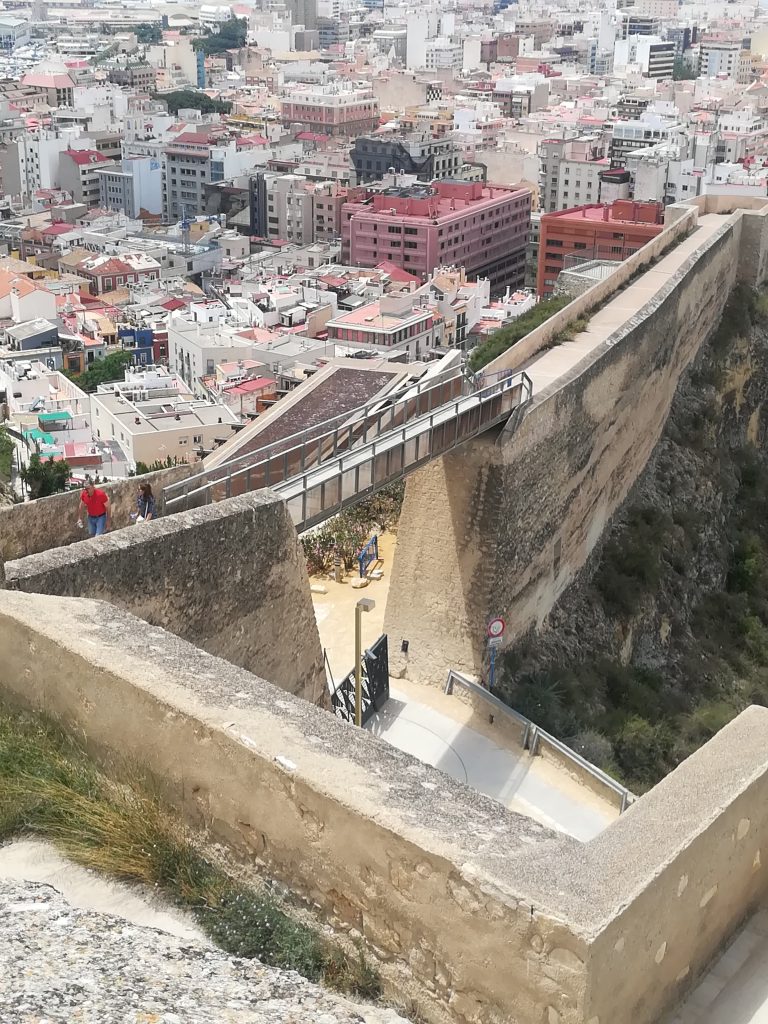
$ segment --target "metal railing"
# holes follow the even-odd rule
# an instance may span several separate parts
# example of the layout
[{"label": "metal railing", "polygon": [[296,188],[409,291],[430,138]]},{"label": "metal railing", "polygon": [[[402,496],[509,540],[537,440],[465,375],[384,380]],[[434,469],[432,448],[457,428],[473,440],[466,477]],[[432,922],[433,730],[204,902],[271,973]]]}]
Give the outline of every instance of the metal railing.
[{"label": "metal railing", "polygon": [[468,382],[458,367],[453,367],[448,371],[409,385],[396,393],[384,395],[358,408],[341,414],[264,446],[256,451],[238,455],[216,466],[169,485],[164,490],[165,508],[170,512],[179,511],[188,506],[208,503],[218,498],[226,498],[262,487],[269,487],[354,447],[357,443],[364,443],[418,415],[434,411],[461,392]]},{"label": "metal railing", "polygon": [[274,486],[274,491],[283,498],[300,533],[366,496],[399,479],[422,465],[509,418],[512,412],[530,399],[533,383],[525,373],[512,374],[470,394],[443,404],[437,410],[407,422],[405,426],[386,432],[374,440]]},{"label": "metal railing", "polygon": [[364,577],[370,564],[378,560],[379,556],[378,539],[378,535],[373,535],[363,547],[357,556],[360,578]]},{"label": "metal railing", "polygon": [[475,696],[483,700],[496,711],[515,721],[522,728],[521,745],[523,749],[529,751],[530,756],[535,756],[542,743],[547,744],[566,759],[580,768],[619,797],[620,814],[638,798],[625,787],[607,773],[587,760],[571,748],[521,714],[510,707],[475,681],[452,669],[448,673],[444,691],[449,696],[453,691],[454,685],[458,683]]}]

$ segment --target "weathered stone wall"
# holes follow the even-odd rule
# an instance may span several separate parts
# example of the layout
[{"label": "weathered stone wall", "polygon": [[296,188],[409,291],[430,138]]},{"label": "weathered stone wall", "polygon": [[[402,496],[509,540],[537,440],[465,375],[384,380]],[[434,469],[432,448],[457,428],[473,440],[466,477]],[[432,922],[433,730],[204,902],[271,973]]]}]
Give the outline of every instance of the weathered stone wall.
[{"label": "weathered stone wall", "polygon": [[587,844],[558,836],[372,737],[141,620],[98,602],[1,591],[0,596],[0,696],[55,715],[116,771],[124,759],[144,765],[188,821],[228,845],[248,863],[268,871],[324,910],[334,927],[360,934],[383,963],[386,977],[401,999],[413,998],[429,1022],[462,1024],[652,1024],[680,996],[735,926],[767,892],[761,853],[768,839],[768,709],[748,709],[596,838]]},{"label": "weathered stone wall", "polygon": [[[407,486],[384,628],[393,638],[391,668],[396,673],[441,685],[451,667],[477,675],[483,674],[484,626],[492,615],[502,614],[507,622],[507,643],[543,619],[589,557],[610,518],[642,471],[663,429],[681,373],[720,320],[725,301],[738,276],[760,281],[766,218],[758,213],[723,216],[723,227],[679,269],[653,301],[629,319],[570,374],[537,393],[514,431],[505,432],[495,444],[487,436],[411,476]],[[407,658],[399,654],[399,638],[410,639]],[[742,251],[742,224],[750,221]]]},{"label": "weathered stone wall", "polygon": [[313,702],[326,702],[322,654],[305,565],[292,522],[282,501],[269,492],[263,491],[135,526],[66,547],[53,549],[5,563],[6,587],[30,592],[99,598],[132,612],[149,622],[161,626],[211,652],[270,679],[274,683]]},{"label": "weathered stone wall", "polygon": [[[16,559],[52,548],[84,540],[83,531],[76,526],[81,492],[76,490],[0,509],[0,564],[5,560]],[[136,500],[140,483],[149,483],[158,501],[158,512],[162,515],[162,490],[165,485],[184,479],[200,469],[192,464],[184,464],[164,470],[99,486],[110,496],[114,530],[130,525],[130,513],[136,511]]]},{"label": "weathered stone wall", "polygon": [[[380,740],[156,628],[101,603],[0,591],[0,649],[9,651],[0,668],[0,695],[57,716],[103,758],[139,762],[161,782],[165,794],[195,826],[207,826],[214,841],[223,841],[252,865],[261,866],[323,909],[334,926],[360,935],[390,968],[391,981],[401,999],[415,998],[430,1022],[502,1024],[546,1020],[547,1005],[566,1010],[563,1022],[576,1024],[585,989],[584,944],[538,905],[533,909],[519,895],[514,864],[531,862],[533,852],[576,844],[474,792]],[[583,966],[562,976],[557,956],[543,955],[539,941],[556,951],[566,948]],[[552,979],[540,968],[551,963]]]}]

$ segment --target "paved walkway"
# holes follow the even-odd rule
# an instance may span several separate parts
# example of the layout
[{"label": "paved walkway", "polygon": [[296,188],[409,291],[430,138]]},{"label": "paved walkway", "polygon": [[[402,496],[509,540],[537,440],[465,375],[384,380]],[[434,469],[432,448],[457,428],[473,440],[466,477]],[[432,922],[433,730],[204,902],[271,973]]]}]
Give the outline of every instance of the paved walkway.
[{"label": "paved walkway", "polygon": [[580,361],[601,345],[618,328],[654,297],[657,293],[680,268],[685,261],[725,223],[726,218],[715,213],[699,217],[698,227],[653,267],[648,270],[591,316],[586,330],[576,335],[574,339],[537,354],[514,370],[525,370],[532,379],[534,396],[576,367]]},{"label": "paved walkway", "polygon": [[[497,800],[509,808],[581,840],[592,839],[618,816],[618,809],[595,796],[565,773],[540,757],[531,757],[526,751],[485,734],[466,722],[478,717],[457,697],[435,694],[418,693],[419,686],[392,680],[389,703],[367,725],[368,729],[394,746],[441,770],[448,775]],[[434,706],[442,696],[445,710],[439,710]]]},{"label": "paved walkway", "polygon": [[667,1024],[768,1024],[768,911],[762,909],[748,921],[731,944],[714,962],[680,1009],[672,1017]]},{"label": "paved walkway", "polygon": [[[392,679],[390,703],[367,726],[384,740],[509,807],[546,825],[584,840],[594,837],[618,816],[618,809],[597,796],[554,765],[540,757],[532,758],[477,714],[457,696],[447,696],[438,689],[405,680]],[[386,534],[379,540],[384,577],[362,590],[353,589],[348,581],[340,585],[330,580],[321,581],[328,593],[312,595],[321,639],[336,683],[354,667],[354,607],[359,597],[374,598],[376,609],[362,616],[363,646],[369,646],[381,635],[396,537]]]}]

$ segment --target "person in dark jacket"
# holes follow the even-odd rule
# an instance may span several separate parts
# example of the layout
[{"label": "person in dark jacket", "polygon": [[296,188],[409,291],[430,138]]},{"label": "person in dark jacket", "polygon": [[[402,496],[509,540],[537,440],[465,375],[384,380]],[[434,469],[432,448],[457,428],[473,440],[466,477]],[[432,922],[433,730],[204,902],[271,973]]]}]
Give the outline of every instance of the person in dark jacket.
[{"label": "person in dark jacket", "polygon": [[149,521],[155,518],[155,499],[153,495],[151,485],[147,483],[140,484],[139,493],[137,497],[137,510],[139,519],[145,521]]}]

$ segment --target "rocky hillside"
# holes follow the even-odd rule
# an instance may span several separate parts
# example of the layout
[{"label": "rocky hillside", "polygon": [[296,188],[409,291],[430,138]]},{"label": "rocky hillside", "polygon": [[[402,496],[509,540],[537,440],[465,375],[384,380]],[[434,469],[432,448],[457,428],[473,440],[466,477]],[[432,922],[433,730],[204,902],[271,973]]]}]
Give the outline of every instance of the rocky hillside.
[{"label": "rocky hillside", "polygon": [[738,286],[730,298],[722,322],[681,381],[663,436],[644,472],[579,578],[574,582],[541,630],[525,638],[504,659],[499,691],[508,702],[637,789],[648,788],[749,703],[768,704],[768,454],[765,448],[768,387],[768,298]]}]

